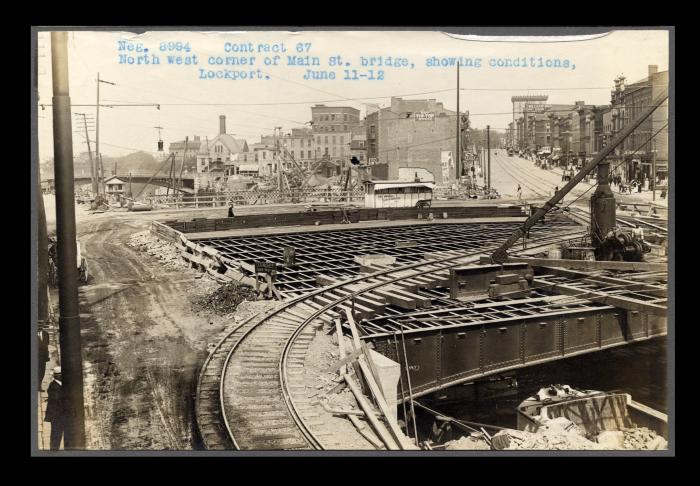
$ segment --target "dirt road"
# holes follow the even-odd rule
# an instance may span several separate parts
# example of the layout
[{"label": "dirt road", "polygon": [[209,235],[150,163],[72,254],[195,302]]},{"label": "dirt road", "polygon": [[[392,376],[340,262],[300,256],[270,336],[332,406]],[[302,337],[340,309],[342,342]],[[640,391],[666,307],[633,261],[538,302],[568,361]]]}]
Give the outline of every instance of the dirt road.
[{"label": "dirt road", "polygon": [[91,449],[129,450],[138,449],[196,449],[193,403],[198,369],[205,357],[207,342],[222,329],[224,320],[192,312],[189,298],[215,288],[215,284],[191,269],[168,270],[153,257],[126,244],[131,234],[148,229],[149,222],[136,216],[115,218],[103,217],[78,222],[78,235],[90,267],[90,281],[80,288],[86,411],[87,446]]}]

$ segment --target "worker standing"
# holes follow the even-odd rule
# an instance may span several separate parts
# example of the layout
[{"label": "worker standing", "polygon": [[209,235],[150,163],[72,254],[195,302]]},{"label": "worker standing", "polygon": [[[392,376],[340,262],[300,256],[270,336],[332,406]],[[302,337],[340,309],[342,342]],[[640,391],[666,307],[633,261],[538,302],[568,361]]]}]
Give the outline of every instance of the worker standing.
[{"label": "worker standing", "polygon": [[49,335],[44,326],[40,326],[38,333],[38,391],[42,392],[42,383],[45,375],[46,365],[50,358],[49,351]]},{"label": "worker standing", "polygon": [[65,429],[66,403],[64,392],[62,385],[61,368],[56,366],[53,371],[53,379],[48,388],[48,399],[44,421],[51,423],[50,444],[50,450],[59,450]]},{"label": "worker standing", "polygon": [[638,225],[636,225],[636,226],[632,231],[634,238],[640,241],[644,241],[643,229]]}]

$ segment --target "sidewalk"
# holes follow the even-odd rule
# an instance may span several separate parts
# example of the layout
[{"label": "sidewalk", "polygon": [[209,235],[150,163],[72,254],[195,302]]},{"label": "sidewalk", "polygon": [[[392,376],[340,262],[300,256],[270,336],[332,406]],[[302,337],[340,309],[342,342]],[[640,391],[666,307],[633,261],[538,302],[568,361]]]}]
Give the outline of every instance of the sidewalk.
[{"label": "sidewalk", "polygon": [[[668,208],[668,196],[662,199],[660,195],[662,191],[657,188],[655,201],[651,190],[645,189],[640,193],[636,192],[630,193],[620,193],[618,187],[611,185],[611,189],[614,194],[617,201],[632,204],[653,204]],[[559,167],[554,167],[547,170],[561,175],[564,171]],[[591,175],[589,185],[595,184],[595,177]]]}]

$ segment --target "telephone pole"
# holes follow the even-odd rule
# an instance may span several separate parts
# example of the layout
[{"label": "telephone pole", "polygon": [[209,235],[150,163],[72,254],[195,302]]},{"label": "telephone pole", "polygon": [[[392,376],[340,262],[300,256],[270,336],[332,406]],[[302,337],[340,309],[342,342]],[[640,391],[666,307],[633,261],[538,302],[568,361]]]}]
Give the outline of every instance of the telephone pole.
[{"label": "telephone pole", "polygon": [[279,134],[281,131],[282,127],[275,127],[275,147],[277,155],[277,161],[278,183],[278,191],[282,192],[282,172],[281,155],[279,147]]},{"label": "telephone pole", "polygon": [[65,432],[64,441],[65,449],[85,449],[83,386],[80,323],[78,297],[78,278],[76,236],[71,110],[69,91],[67,40],[67,32],[51,32],[53,92],[53,129],[56,195],[57,249],[59,285],[59,328],[61,365],[63,380],[63,392],[65,399]]},{"label": "telephone pole", "polygon": [[491,172],[490,149],[490,125],[487,125],[487,148],[486,146],[487,154],[487,167],[488,173],[487,171],[488,179],[487,177],[488,183],[487,188],[490,200],[491,196]]},{"label": "telephone pole", "polygon": [[655,201],[655,197],[656,175],[656,140],[653,140],[652,145],[653,149],[652,154],[652,175],[651,180],[652,196],[652,200]]},{"label": "telephone pole", "polygon": [[457,83],[456,98],[457,110],[456,139],[456,152],[455,156],[456,176],[456,183],[459,183],[461,174],[461,160],[460,141],[461,137],[460,116],[460,91],[459,80],[460,68],[460,64],[458,61],[457,72]]},{"label": "telephone pole", "polygon": [[76,113],[74,114],[83,117],[83,122],[88,149],[89,158],[90,162],[90,167],[92,187],[93,197],[95,197],[98,191],[97,180],[95,170],[95,165],[92,154],[91,150],[89,134],[88,129],[87,117],[86,113]]},{"label": "telephone pole", "polygon": [[[99,122],[100,100],[100,83],[115,85],[115,83],[100,79],[99,71],[97,74],[97,91],[96,114],[96,140],[95,142],[96,146],[96,150],[95,150],[97,157],[100,157],[99,136]],[[97,168],[96,166],[95,173],[98,172]],[[104,193],[104,188],[102,188],[102,189]],[[96,163],[98,162],[96,159]]]}]

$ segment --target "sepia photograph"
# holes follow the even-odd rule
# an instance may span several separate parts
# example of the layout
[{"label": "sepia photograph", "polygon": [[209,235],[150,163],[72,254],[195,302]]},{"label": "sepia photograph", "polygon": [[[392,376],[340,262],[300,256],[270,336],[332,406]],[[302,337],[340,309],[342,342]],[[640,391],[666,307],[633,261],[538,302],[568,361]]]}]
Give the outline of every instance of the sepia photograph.
[{"label": "sepia photograph", "polygon": [[675,456],[674,281],[674,27],[415,28],[349,27],[31,27],[32,86],[32,398],[31,449],[36,457],[109,455],[282,456]]}]

